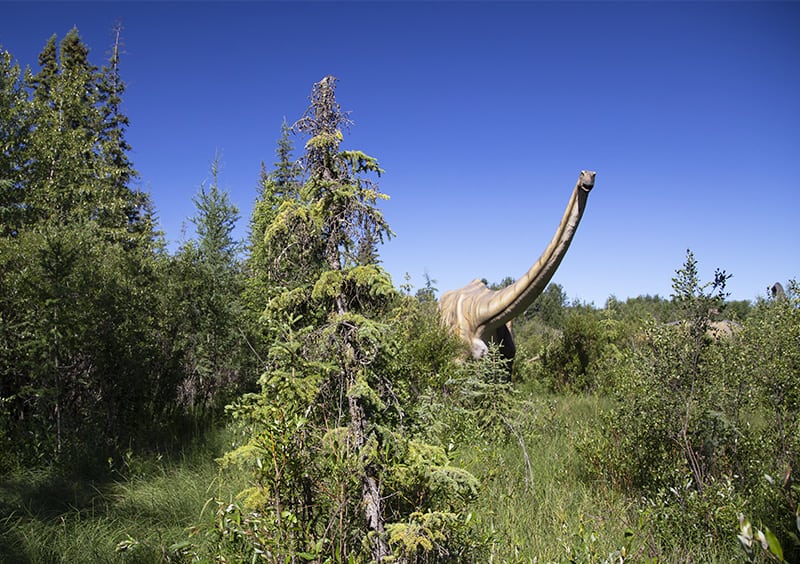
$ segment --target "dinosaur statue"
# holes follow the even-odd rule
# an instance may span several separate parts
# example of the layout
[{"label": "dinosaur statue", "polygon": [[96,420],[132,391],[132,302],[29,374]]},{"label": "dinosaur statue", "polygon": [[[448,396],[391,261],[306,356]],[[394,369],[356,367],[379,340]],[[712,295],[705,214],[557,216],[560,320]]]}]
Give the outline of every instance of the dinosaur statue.
[{"label": "dinosaur statue", "polygon": [[770,292],[773,299],[778,300],[782,300],[786,298],[786,295],[783,287],[780,282],[776,282],[770,289]]},{"label": "dinosaur statue", "polygon": [[551,241],[537,261],[525,274],[512,284],[499,290],[491,290],[479,279],[474,280],[463,288],[446,292],[438,302],[443,323],[469,345],[471,357],[478,360],[487,352],[489,342],[498,343],[505,359],[512,360],[516,351],[511,330],[511,321],[526,310],[545,288],[565,255],[574,236],[584,211],[589,193],[593,187],[596,173],[592,171],[581,171],[562,219]]}]

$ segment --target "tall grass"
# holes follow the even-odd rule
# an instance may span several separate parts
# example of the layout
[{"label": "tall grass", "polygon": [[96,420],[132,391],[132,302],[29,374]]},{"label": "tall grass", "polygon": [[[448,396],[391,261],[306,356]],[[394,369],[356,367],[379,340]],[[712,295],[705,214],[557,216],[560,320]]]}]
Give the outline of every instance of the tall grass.
[{"label": "tall grass", "polygon": [[456,462],[482,479],[482,492],[474,510],[476,527],[491,544],[492,562],[535,562],[590,561],[601,554],[607,557],[622,547],[625,540],[625,520],[619,518],[629,511],[625,500],[613,492],[583,480],[579,455],[574,447],[576,439],[598,416],[599,402],[598,398],[573,397],[569,398],[529,400],[510,425],[514,428],[513,436],[506,441],[468,445],[457,451]]},{"label": "tall grass", "polygon": [[[548,397],[534,392],[506,422],[509,432],[507,440],[474,439],[458,447],[452,454],[455,462],[480,478],[483,486],[471,512],[475,531],[490,547],[489,561],[493,563],[708,562],[730,562],[742,558],[740,554],[718,553],[716,548],[691,546],[680,541],[659,538],[650,527],[647,510],[639,501],[588,477],[578,447],[600,423],[600,414],[608,402],[599,396],[568,396]],[[221,476],[214,459],[230,447],[230,431],[219,431],[210,442],[185,450],[178,458],[129,458],[113,482],[90,483],[55,477],[46,471],[27,471],[0,480],[0,563],[145,563],[185,561],[182,548],[190,542],[201,546],[217,506],[208,499],[229,499],[245,486],[241,475]],[[190,529],[197,527],[199,534],[190,537]]]},{"label": "tall grass", "polygon": [[476,529],[491,545],[491,563],[576,562],[580,563],[621,562],[729,562],[741,559],[741,554],[718,553],[718,548],[690,546],[677,537],[671,541],[659,538],[650,525],[646,506],[597,480],[589,480],[578,447],[600,422],[601,411],[609,406],[605,398],[593,396],[531,397],[510,423],[524,440],[524,449],[514,435],[507,441],[487,441],[463,446],[455,452],[456,461],[482,480],[482,491],[473,511]]},{"label": "tall grass", "polygon": [[188,528],[210,520],[210,508],[203,510],[211,497],[227,498],[243,487],[232,475],[221,480],[214,458],[225,449],[226,432],[219,432],[211,443],[188,449],[175,458],[128,459],[115,481],[95,484],[67,480],[44,471],[21,471],[0,481],[0,562],[17,563],[62,562],[66,563],[161,562],[173,559],[180,554],[180,545],[189,539]]}]

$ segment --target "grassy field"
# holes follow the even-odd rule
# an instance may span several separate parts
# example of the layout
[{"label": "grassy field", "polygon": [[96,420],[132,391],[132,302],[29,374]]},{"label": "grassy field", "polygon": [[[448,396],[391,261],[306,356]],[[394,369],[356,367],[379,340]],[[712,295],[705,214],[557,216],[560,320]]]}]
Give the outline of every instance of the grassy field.
[{"label": "grassy field", "polygon": [[128,459],[116,480],[89,481],[55,478],[46,471],[17,473],[0,481],[0,562],[17,563],[61,562],[70,563],[140,562],[164,562],[177,553],[175,545],[188,540],[188,528],[209,520],[212,508],[206,507],[208,500],[216,496],[224,499],[234,494],[243,484],[233,479],[220,480],[215,458],[225,450],[228,432],[219,431],[200,445],[193,446],[176,458],[156,457],[144,460]]},{"label": "grassy field", "polygon": [[605,399],[595,396],[548,397],[531,397],[515,418],[515,431],[510,440],[459,449],[455,460],[480,478],[483,485],[479,499],[473,510],[478,530],[491,544],[491,561],[515,563],[542,562],[722,562],[741,561],[743,554],[725,552],[714,546],[691,546],[677,538],[666,546],[650,527],[647,511],[621,493],[587,477],[578,448],[592,428],[599,424],[601,411],[607,407]]},{"label": "grassy field", "polygon": [[[508,421],[508,439],[459,446],[453,453],[455,461],[482,479],[481,493],[471,512],[477,534],[491,547],[490,562],[543,562],[726,562],[739,558],[738,554],[715,554],[711,548],[686,547],[678,539],[670,546],[660,546],[648,532],[646,517],[629,498],[586,477],[577,446],[598,421],[606,402],[597,396],[547,397],[532,394]],[[203,444],[190,448],[179,457],[127,461],[117,480],[102,482],[55,479],[46,472],[19,473],[0,481],[0,561],[9,563],[42,562],[96,563],[111,562],[163,562],[180,560],[180,543],[202,542],[202,534],[189,538],[189,528],[209,525],[214,507],[208,501],[214,497],[227,499],[243,486],[233,475],[221,480],[214,458],[226,449],[232,436],[221,430]]]},{"label": "grassy field", "polygon": [[514,429],[508,441],[466,448],[459,452],[457,461],[478,476],[483,486],[480,499],[474,511],[479,528],[491,541],[493,559],[498,562],[559,562],[574,558],[580,561],[589,561],[601,556],[607,557],[620,549],[625,539],[626,524],[621,517],[626,515],[628,508],[624,499],[610,491],[584,480],[578,453],[574,446],[587,426],[598,418],[599,401],[593,398],[531,399],[513,424]]}]

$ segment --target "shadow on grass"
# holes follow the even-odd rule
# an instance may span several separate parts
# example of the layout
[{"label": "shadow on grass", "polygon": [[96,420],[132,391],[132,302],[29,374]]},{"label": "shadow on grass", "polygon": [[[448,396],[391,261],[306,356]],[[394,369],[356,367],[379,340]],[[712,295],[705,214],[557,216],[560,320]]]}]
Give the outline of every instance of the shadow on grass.
[{"label": "shadow on grass", "polygon": [[[187,494],[194,489],[204,496],[209,484],[199,483],[213,478],[215,471],[214,459],[222,454],[229,443],[229,432],[218,428],[208,430],[182,447],[167,454],[126,455],[122,457],[116,466],[94,462],[71,472],[59,471],[53,468],[23,469],[0,476],[0,564],[9,563],[64,561],[64,550],[75,550],[70,544],[87,543],[87,538],[77,539],[82,535],[106,535],[103,539],[111,553],[98,560],[113,561],[113,547],[126,536],[126,531],[152,527],[183,528],[184,523],[199,517]],[[108,539],[108,532],[114,532],[114,538]]]},{"label": "shadow on grass", "polygon": [[[33,542],[46,546],[46,540],[32,541],[40,532],[50,524],[54,527],[67,515],[84,514],[104,515],[108,508],[102,491],[110,486],[111,479],[102,482],[84,479],[79,476],[61,476],[52,469],[20,470],[0,478],[0,562],[19,563],[40,561],[49,548],[41,545],[35,555],[31,555],[28,548]],[[58,559],[56,554],[52,554],[52,559]]]}]

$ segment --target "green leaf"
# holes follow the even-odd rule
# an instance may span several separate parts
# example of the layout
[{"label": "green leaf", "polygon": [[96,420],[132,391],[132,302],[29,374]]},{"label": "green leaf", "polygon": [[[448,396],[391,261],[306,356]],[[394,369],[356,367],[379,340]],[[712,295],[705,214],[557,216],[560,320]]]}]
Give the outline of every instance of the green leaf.
[{"label": "green leaf", "polygon": [[769,551],[777,557],[778,557],[781,562],[783,561],[783,553],[781,545],[779,541],[775,535],[767,528],[764,533],[767,541]]},{"label": "green leaf", "polygon": [[188,540],[177,542],[169,546],[169,551],[173,552],[177,552],[182,550],[187,549],[192,547],[192,542]]}]

